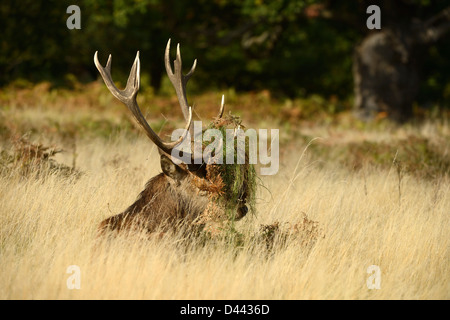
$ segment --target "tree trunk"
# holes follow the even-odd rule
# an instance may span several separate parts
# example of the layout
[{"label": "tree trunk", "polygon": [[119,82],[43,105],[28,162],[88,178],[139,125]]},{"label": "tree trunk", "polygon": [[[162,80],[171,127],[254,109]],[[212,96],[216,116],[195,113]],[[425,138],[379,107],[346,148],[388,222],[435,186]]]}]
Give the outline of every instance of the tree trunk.
[{"label": "tree trunk", "polygon": [[369,34],[364,39],[360,45],[356,48],[353,59],[353,70],[355,99],[354,108],[359,117],[369,121],[382,112],[389,118],[399,122],[403,122],[412,116],[413,103],[418,92],[420,81],[419,71],[422,54],[428,46],[437,41],[450,30],[450,6],[436,15],[424,22],[407,23],[406,21],[395,21],[388,19],[386,28],[382,25],[382,29]]},{"label": "tree trunk", "polygon": [[381,112],[385,112],[389,118],[399,121],[407,120],[412,114],[412,106],[419,87],[419,70],[417,49],[411,45],[412,41],[403,32],[399,34],[389,30],[381,30],[366,37],[360,46],[356,48],[353,60],[353,68],[355,99],[355,108],[359,117],[366,120],[372,119]]}]

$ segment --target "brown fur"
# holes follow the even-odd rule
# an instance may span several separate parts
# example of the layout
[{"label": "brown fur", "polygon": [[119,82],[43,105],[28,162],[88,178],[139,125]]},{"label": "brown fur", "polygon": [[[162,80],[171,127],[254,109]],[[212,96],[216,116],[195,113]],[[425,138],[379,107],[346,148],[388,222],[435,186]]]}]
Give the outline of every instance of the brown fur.
[{"label": "brown fur", "polygon": [[[161,167],[163,172],[152,178],[146,184],[145,189],[141,192],[136,201],[123,212],[119,214],[102,221],[99,228],[103,235],[106,231],[143,230],[150,232],[158,231],[165,232],[171,230],[175,230],[182,226],[187,227],[200,224],[194,223],[210,208],[209,204],[214,199],[221,194],[213,194],[215,189],[211,180],[206,177],[205,171],[189,171],[185,164],[175,165],[168,156],[161,154]],[[246,212],[242,207],[238,207],[237,220],[245,216]]]}]

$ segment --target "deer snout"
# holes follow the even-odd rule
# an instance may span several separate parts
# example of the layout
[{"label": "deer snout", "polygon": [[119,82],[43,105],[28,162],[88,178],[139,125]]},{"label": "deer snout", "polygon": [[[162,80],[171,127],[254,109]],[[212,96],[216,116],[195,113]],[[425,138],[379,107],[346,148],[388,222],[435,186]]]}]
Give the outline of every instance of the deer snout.
[{"label": "deer snout", "polygon": [[239,220],[243,218],[248,212],[249,211],[247,206],[246,205],[242,205],[237,209],[238,213],[236,217],[236,220]]}]

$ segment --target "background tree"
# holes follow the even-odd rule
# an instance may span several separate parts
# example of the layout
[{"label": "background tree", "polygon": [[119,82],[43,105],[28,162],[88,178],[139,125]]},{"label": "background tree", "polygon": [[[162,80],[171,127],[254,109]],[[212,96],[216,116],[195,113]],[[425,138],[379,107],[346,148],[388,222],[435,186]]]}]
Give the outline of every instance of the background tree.
[{"label": "background tree", "polygon": [[[98,76],[92,62],[93,53],[98,50],[100,60],[105,60],[109,52],[114,55],[114,72],[118,79],[126,77],[136,52],[140,51],[142,59],[142,86],[150,86],[157,92],[161,87],[164,74],[163,51],[168,38],[183,44],[183,55],[186,62],[198,57],[199,67],[191,87],[206,90],[233,87],[236,91],[269,90],[276,97],[303,98],[313,95],[320,95],[326,99],[333,97],[348,101],[355,98],[355,110],[367,119],[384,110],[394,119],[402,120],[410,117],[415,101],[422,106],[433,105],[450,106],[450,60],[450,42],[444,40],[448,34],[449,16],[446,2],[421,0],[378,1],[284,0],[277,1],[249,0],[194,0],[189,2],[172,0],[82,0],[78,1],[50,0],[38,3],[32,0],[5,0],[0,3],[0,25],[2,32],[0,39],[0,87],[21,78],[31,82],[46,80],[55,85],[66,85],[74,82],[67,79],[89,82]],[[81,30],[68,30],[66,26],[66,8],[74,3],[81,8]],[[368,4],[378,4],[381,9],[381,30],[371,31],[366,26]]]},{"label": "background tree", "polygon": [[393,120],[402,121],[411,117],[413,109],[413,104],[418,94],[422,78],[421,68],[424,62],[427,50],[445,35],[450,29],[450,6],[441,10],[440,6],[435,5],[431,13],[420,1],[377,1],[382,9],[382,29],[367,33],[360,45],[356,48],[353,61],[353,70],[355,94],[355,110],[364,118],[372,118],[377,112],[385,111]]}]

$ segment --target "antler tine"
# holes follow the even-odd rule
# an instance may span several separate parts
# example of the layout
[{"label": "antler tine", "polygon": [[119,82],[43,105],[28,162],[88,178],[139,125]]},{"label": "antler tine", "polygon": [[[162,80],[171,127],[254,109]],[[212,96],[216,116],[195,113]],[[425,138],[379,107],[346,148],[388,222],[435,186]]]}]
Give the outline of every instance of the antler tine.
[{"label": "antler tine", "polygon": [[139,52],[138,50],[135,60],[131,69],[125,89],[123,90],[118,89],[114,83],[111,76],[111,62],[112,58],[110,54],[107,63],[105,67],[103,67],[98,60],[98,52],[95,52],[94,58],[94,62],[110,92],[119,100],[127,106],[127,107],[132,113],[135,119],[150,139],[152,141],[163,151],[171,155],[172,150],[184,140],[190,127],[192,119],[192,109],[189,107],[187,111],[185,134],[176,141],[168,143],[161,140],[159,136],[153,131],[143,116],[136,100],[140,85],[140,65]]},{"label": "antler tine", "polygon": [[194,72],[197,64],[197,59],[195,59],[193,64],[189,72],[185,75],[182,74],[182,62],[179,43],[177,46],[177,54],[176,59],[174,62],[174,71],[172,68],[170,61],[170,47],[171,39],[169,39],[166,46],[165,55],[165,67],[169,78],[175,89],[179,102],[181,108],[184,116],[187,121],[189,112],[188,111],[190,107],[189,106],[186,95],[186,86],[188,81]]},{"label": "antler tine", "polygon": [[218,119],[222,118],[224,111],[224,95],[222,95],[221,105],[219,110],[219,114],[218,114],[217,118],[220,118]]},{"label": "antler tine", "polygon": [[[195,71],[197,63],[197,59],[194,59],[193,65],[192,66],[189,72],[185,75],[184,74],[185,85]],[[180,73],[181,71],[181,67],[182,63],[180,51],[180,46],[181,45],[177,44],[177,59],[179,59],[180,63]]]}]

